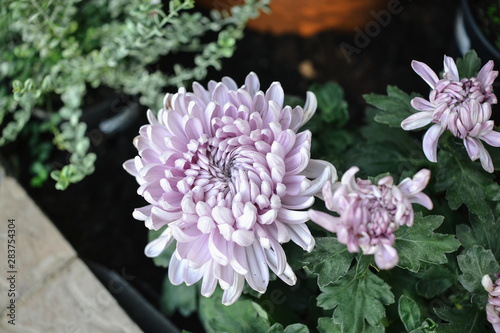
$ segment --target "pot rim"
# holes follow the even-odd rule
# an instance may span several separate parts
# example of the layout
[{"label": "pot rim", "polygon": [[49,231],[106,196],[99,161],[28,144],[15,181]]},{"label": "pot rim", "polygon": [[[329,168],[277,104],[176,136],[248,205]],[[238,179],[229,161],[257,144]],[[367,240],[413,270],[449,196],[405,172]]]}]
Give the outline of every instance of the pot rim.
[{"label": "pot rim", "polygon": [[473,31],[478,37],[481,43],[485,45],[486,49],[493,54],[495,58],[500,59],[500,52],[487,38],[477,23],[475,18],[472,13],[471,6],[470,8],[469,0],[461,0],[462,10],[463,8],[463,14],[467,21],[470,22],[470,26]]}]

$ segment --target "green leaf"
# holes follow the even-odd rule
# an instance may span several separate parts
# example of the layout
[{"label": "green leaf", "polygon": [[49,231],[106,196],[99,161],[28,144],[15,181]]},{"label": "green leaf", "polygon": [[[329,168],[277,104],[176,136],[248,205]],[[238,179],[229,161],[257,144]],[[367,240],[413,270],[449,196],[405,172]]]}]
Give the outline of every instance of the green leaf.
[{"label": "green leaf", "polygon": [[348,252],[346,245],[339,243],[336,238],[332,237],[316,238],[316,248],[310,253],[306,253],[303,257],[301,261],[309,270],[318,276],[318,283],[319,287],[324,287],[327,285],[336,281],[347,273],[354,256],[353,254]]},{"label": "green leaf", "polygon": [[420,268],[421,262],[436,264],[442,264],[448,262],[445,253],[455,252],[460,245],[453,235],[434,233],[433,231],[441,225],[444,218],[441,216],[429,216],[423,217],[421,213],[416,213],[412,227],[401,227],[395,232],[396,238],[395,248],[398,252],[400,260],[398,266],[409,270],[412,272],[418,272]]},{"label": "green leaf", "polygon": [[342,325],[338,324],[335,323],[331,317],[322,317],[318,319],[318,324],[317,328],[320,333],[342,333]]},{"label": "green leaf", "polygon": [[307,326],[298,323],[289,325],[285,328],[283,328],[283,325],[279,323],[275,323],[267,332],[268,333],[308,333],[310,332]]},{"label": "green leaf", "polygon": [[344,93],[342,87],[338,84],[334,82],[329,82],[322,85],[318,84],[314,84],[309,88],[316,96],[317,98],[319,114],[322,120],[339,128],[346,124],[349,119],[349,113],[347,103],[344,99]]},{"label": "green leaf", "polygon": [[457,257],[458,265],[463,274],[458,277],[459,282],[470,292],[475,294],[478,293],[486,293],[481,283],[482,277],[487,274],[491,276],[495,273],[498,273],[499,265],[494,256],[490,250],[486,250],[482,247],[478,245],[475,245]]},{"label": "green leaf", "polygon": [[382,324],[382,320],[385,316],[385,309],[384,305],[388,305],[394,302],[394,296],[391,291],[389,286],[381,279],[369,271],[367,273],[363,279],[355,279],[355,269],[351,269],[346,275],[327,287],[322,288],[322,293],[318,296],[317,301],[319,306],[325,309],[334,309],[333,316],[334,322],[342,325],[342,332],[363,332],[367,329],[374,328],[380,328]]},{"label": "green leaf", "polygon": [[481,66],[481,59],[477,55],[477,53],[473,50],[469,50],[463,58],[458,58],[456,62],[457,68],[459,73],[460,79],[465,78],[476,77],[478,73]]},{"label": "green leaf", "polygon": [[226,306],[221,303],[222,297],[222,291],[218,288],[211,297],[207,298],[203,297],[199,297],[199,315],[206,332],[222,332],[255,333],[264,333],[268,331],[270,327],[269,320],[265,311],[256,303],[249,299],[241,298],[233,305]]},{"label": "green leaf", "polygon": [[416,290],[418,294],[424,297],[429,299],[439,295],[449,288],[454,284],[456,280],[456,276],[454,271],[450,270],[446,265],[433,265],[428,268],[422,276],[420,281],[417,282],[416,286]]},{"label": "green leaf", "polygon": [[500,220],[495,221],[493,220],[480,220],[475,214],[471,214],[469,219],[471,226],[463,224],[457,226],[456,231],[457,239],[461,242],[465,249],[468,249],[475,245],[480,245],[487,249],[491,250],[496,258],[500,258]]},{"label": "green leaf", "polygon": [[377,122],[389,125],[390,127],[401,128],[401,123],[402,121],[416,112],[410,103],[411,99],[416,96],[411,96],[394,86],[387,86],[387,95],[382,95],[371,93],[363,96],[367,103],[374,106],[383,111],[376,114],[375,119]]},{"label": "green leaf", "polygon": [[418,328],[420,323],[421,323],[419,307],[415,301],[409,297],[403,295],[399,298],[398,307],[398,312],[399,316],[405,327],[408,332]]},{"label": "green leaf", "polygon": [[471,161],[466,152],[463,144],[456,142],[448,135],[448,139],[443,140],[442,148],[439,152],[435,187],[437,191],[442,191],[446,190],[446,198],[451,209],[456,210],[464,203],[469,209],[483,220],[493,219],[493,213],[486,200],[486,190],[491,183],[494,176],[483,170],[479,163]]},{"label": "green leaf", "polygon": [[195,285],[188,286],[184,284],[176,286],[172,285],[167,274],[164,279],[160,301],[160,308],[166,315],[171,316],[177,309],[183,317],[187,317],[196,311],[198,290]]},{"label": "green leaf", "polygon": [[417,328],[409,332],[412,333],[435,333],[436,331],[437,325],[432,319],[428,318],[427,319],[423,321],[421,325]]},{"label": "green leaf", "polygon": [[465,305],[460,305],[458,307],[453,308],[445,306],[438,308],[434,308],[435,313],[442,319],[449,323],[438,323],[437,332],[442,333],[455,333],[459,332],[478,333],[485,333],[485,325],[489,325],[486,321],[486,314],[484,310],[480,310],[476,306],[469,304]]},{"label": "green leaf", "polygon": [[348,150],[344,156],[347,165],[358,165],[363,167],[357,175],[357,176],[362,177],[366,175],[375,175],[388,172],[395,174],[400,174],[400,166],[408,162],[407,157],[402,154],[393,143],[368,142],[366,143],[362,143]]},{"label": "green leaf", "polygon": [[360,131],[363,138],[370,143],[379,142],[390,143],[394,144],[394,149],[396,149],[400,152],[405,152],[412,151],[411,156],[412,160],[418,157],[418,161],[427,161],[421,147],[421,141],[414,138],[409,132],[400,130],[402,128],[390,128],[384,124],[378,123],[374,119],[380,111],[372,107],[367,107],[365,110],[365,116],[367,125],[363,126]]}]

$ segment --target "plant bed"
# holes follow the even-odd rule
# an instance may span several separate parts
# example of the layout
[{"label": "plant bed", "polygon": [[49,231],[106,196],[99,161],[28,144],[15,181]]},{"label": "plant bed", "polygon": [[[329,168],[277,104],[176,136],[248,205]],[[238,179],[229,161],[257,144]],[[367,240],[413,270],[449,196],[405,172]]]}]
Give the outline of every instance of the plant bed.
[{"label": "plant bed", "polygon": [[[390,23],[367,41],[367,45],[348,58],[339,46],[344,43],[355,46],[356,30],[351,34],[345,33],[325,32],[306,38],[289,35],[273,36],[247,31],[244,39],[239,42],[237,50],[233,57],[224,61],[222,71],[210,71],[207,79],[219,80],[224,75],[231,76],[238,84],[242,84],[245,77],[251,70],[257,73],[264,88],[274,81],[280,81],[287,93],[303,97],[311,83],[338,82],[344,90],[353,123],[360,123],[365,104],[361,96],[368,92],[384,93],[388,84],[395,85],[406,91],[426,92],[427,88],[410,69],[410,62],[414,59],[424,61],[433,68],[440,68],[443,54],[449,51],[453,25],[453,15],[442,15],[454,12],[456,5],[452,0],[435,3],[435,1],[401,2],[403,9],[401,13],[392,17]],[[28,145],[28,136],[5,148],[3,154],[11,164],[19,167],[16,175],[33,198],[75,248],[81,257],[101,264],[115,271],[144,295],[153,304],[158,305],[162,283],[167,270],[155,266],[152,260],[144,256],[144,248],[147,243],[147,230],[142,223],[134,220],[131,215],[133,208],[144,206],[144,201],[136,192],[137,185],[134,179],[123,170],[122,163],[137,154],[132,142],[142,124],[148,123],[144,111],[128,128],[113,136],[101,135],[96,124],[87,131],[97,135],[92,142],[91,150],[97,155],[95,172],[80,183],[72,185],[63,192],[55,190],[52,182],[47,182],[40,188],[29,187],[29,154],[20,154],[18,159],[11,158]],[[195,332],[200,330],[193,321],[177,314],[172,319],[177,326]],[[118,96],[118,102],[126,106],[128,96]],[[56,159],[64,163],[67,154],[61,153]]]}]

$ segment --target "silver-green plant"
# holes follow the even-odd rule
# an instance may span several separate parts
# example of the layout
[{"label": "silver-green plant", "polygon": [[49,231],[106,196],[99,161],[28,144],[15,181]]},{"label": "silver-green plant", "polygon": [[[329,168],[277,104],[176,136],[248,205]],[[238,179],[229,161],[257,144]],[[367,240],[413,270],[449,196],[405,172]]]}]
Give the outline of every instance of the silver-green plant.
[{"label": "silver-green plant", "polygon": [[[90,141],[86,134],[86,124],[80,121],[83,107],[83,99],[89,87],[105,86],[122,93],[137,96],[143,106],[155,109],[162,99],[167,86],[181,86],[193,80],[202,80],[210,66],[220,70],[222,58],[231,57],[235,49],[237,40],[241,39],[247,21],[258,16],[261,10],[266,10],[269,0],[247,0],[244,5],[232,7],[228,12],[211,11],[208,17],[193,9],[195,0],[181,0],[169,1],[166,11],[160,1],[148,0],[49,0],[45,1],[27,0],[8,0],[0,5],[0,123],[1,129],[0,146],[15,140],[34,114],[42,114],[41,127],[53,134],[53,146],[70,153],[69,163],[58,170],[51,170],[47,162],[42,168],[37,160],[38,177],[49,174],[56,182],[56,188],[62,190],[93,172],[96,155],[90,151]],[[161,57],[178,52],[194,53],[194,64],[190,69],[178,64],[172,64],[170,73],[163,73],[156,65]],[[217,37],[208,41],[201,38],[210,33]]]}]

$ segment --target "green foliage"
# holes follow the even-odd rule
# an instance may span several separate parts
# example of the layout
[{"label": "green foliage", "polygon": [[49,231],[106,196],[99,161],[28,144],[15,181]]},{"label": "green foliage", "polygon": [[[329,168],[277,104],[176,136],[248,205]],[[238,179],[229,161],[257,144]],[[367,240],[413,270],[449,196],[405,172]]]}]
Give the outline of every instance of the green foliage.
[{"label": "green foliage", "polygon": [[481,280],[484,275],[488,275],[493,276],[493,274],[498,272],[499,265],[495,258],[490,250],[485,250],[482,246],[475,245],[457,257],[459,267],[462,273],[458,278],[458,279],[465,289],[474,294],[481,293],[486,294],[486,292],[481,284]]},{"label": "green foliage", "polygon": [[344,95],[343,89],[337,83],[329,82],[323,85],[313,84],[309,89],[316,95],[318,103],[318,108],[321,114],[321,118],[328,123],[333,125],[338,128],[343,127],[349,119],[349,115],[347,102],[343,99]]},{"label": "green foliage", "polygon": [[401,128],[401,122],[415,112],[409,101],[417,95],[409,95],[398,88],[394,86],[387,86],[387,95],[381,95],[372,93],[364,95],[364,98],[367,103],[383,111],[378,113],[376,113],[375,120],[380,123],[386,124],[394,128]]},{"label": "green foliage", "polygon": [[276,323],[272,326],[271,326],[267,333],[310,333],[309,329],[305,325],[301,324],[295,324],[289,325],[285,328],[282,327],[284,326],[278,323]]},{"label": "green foliage", "polygon": [[[179,86],[204,78],[209,67],[220,69],[222,59],[232,56],[237,40],[241,39],[247,21],[258,16],[260,10],[266,8],[268,0],[249,0],[243,5],[233,7],[229,13],[212,12],[209,18],[194,10],[194,0],[177,0],[168,2],[168,8],[163,8],[161,2],[138,0],[118,0],[109,2],[101,0],[35,1],[8,0],[0,5],[0,43],[3,47],[0,51],[0,81],[2,85],[12,87],[12,92],[0,88],[0,123],[1,127],[0,146],[15,140],[34,114],[43,113],[42,124],[50,121],[54,146],[68,153],[69,163],[60,170],[54,170],[49,174],[56,182],[56,188],[63,190],[73,183],[78,182],[94,171],[95,154],[91,153],[85,125],[80,119],[86,105],[84,100],[88,87],[94,88],[106,86],[116,91],[137,97],[139,103],[155,111],[161,104],[166,86]],[[194,68],[187,68],[175,63],[166,73],[158,68],[158,61],[171,54],[180,52],[194,55]],[[36,186],[42,183],[50,170],[49,163],[32,167],[32,171],[36,173],[33,181]],[[215,35],[213,40],[202,37]]]},{"label": "green foliage", "polygon": [[396,240],[395,247],[397,250],[400,258],[398,266],[409,270],[413,272],[418,272],[422,263],[441,264],[447,263],[447,259],[445,254],[457,250],[460,244],[453,235],[446,235],[432,232],[442,224],[443,220],[443,216],[431,216],[423,217],[421,213],[416,212],[413,227],[402,227],[396,231]]},{"label": "green foliage", "polygon": [[441,333],[454,333],[458,332],[481,333],[487,331],[486,315],[484,310],[482,310],[473,305],[468,304],[466,305],[460,305],[457,307],[453,308],[446,306],[439,308],[435,308],[434,310],[439,317],[448,323],[439,323],[436,332]]},{"label": "green foliage", "polygon": [[[494,176],[485,172],[478,163],[472,162],[466,153],[464,147],[453,139],[448,134],[447,138],[441,139],[441,148],[438,154],[438,161],[435,187],[437,191],[446,191],[446,198],[451,209],[456,210],[464,203],[469,210],[483,220],[489,220],[493,219],[493,212],[486,198],[495,196],[491,193],[487,192]],[[498,194],[498,187],[494,189]]]},{"label": "green foliage", "polygon": [[354,255],[348,252],[346,246],[340,243],[333,237],[316,238],[316,247],[312,252],[304,255],[302,262],[311,272],[318,276],[318,285],[322,288],[336,281],[347,273],[352,262]]},{"label": "green foliage", "polygon": [[498,241],[500,238],[500,227],[499,229],[500,221],[497,219],[496,221],[492,219],[482,220],[475,215],[470,213],[469,219],[470,225],[461,224],[456,227],[456,234],[458,239],[464,247],[465,249],[469,249],[475,245],[479,245],[492,252],[496,258],[500,258],[500,245]]},{"label": "green foliage", "polygon": [[416,284],[416,290],[418,294],[424,297],[429,299],[437,296],[442,293],[456,283],[457,278],[454,271],[447,266],[443,265],[432,265],[426,270],[421,275],[420,280]]},{"label": "green foliage", "polygon": [[[199,297],[199,315],[206,332],[210,333],[217,332],[237,332],[246,333],[267,332],[270,328],[269,318],[263,308],[253,301],[249,299],[240,299],[237,303],[230,306],[226,306],[221,304],[222,295],[222,291],[218,288],[210,298]],[[292,329],[290,332],[294,332]]]},{"label": "green foliage", "polygon": [[[342,88],[337,83],[329,82],[322,85],[316,84],[311,86],[310,90],[315,93],[318,101],[317,112],[305,125],[305,129],[309,129],[312,133],[311,157],[328,160],[336,165],[343,162],[339,158],[353,142],[355,139],[352,132],[347,129],[349,117],[347,103],[344,99],[344,93]],[[304,105],[304,101],[296,98],[291,105],[297,104]]]},{"label": "green foliage", "polygon": [[318,297],[318,305],[325,309],[334,309],[333,316],[334,323],[342,325],[342,332],[363,332],[371,328],[380,329],[385,313],[384,305],[388,305],[394,302],[394,297],[390,290],[390,287],[381,279],[369,271],[361,278],[356,278],[356,270],[353,268],[344,276],[328,286],[321,288],[322,292]]},{"label": "green foliage", "polygon": [[174,314],[176,310],[183,316],[187,317],[197,310],[197,302],[199,291],[195,285],[187,286],[183,284],[178,286],[172,285],[167,275],[164,279],[160,300],[160,309],[166,314],[170,316]]},{"label": "green foliage", "polygon": [[415,301],[409,297],[403,295],[399,298],[398,305],[398,310],[399,316],[405,327],[408,332],[417,329],[421,322],[420,315],[420,311]]},{"label": "green foliage", "polygon": [[481,61],[478,57],[476,52],[473,50],[471,50],[465,54],[464,58],[457,59],[456,63],[458,71],[460,75],[460,79],[465,78],[476,77],[480,69],[481,65]]}]

